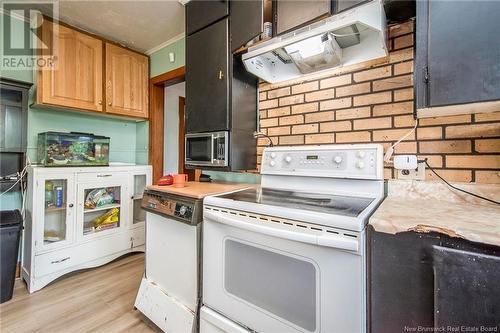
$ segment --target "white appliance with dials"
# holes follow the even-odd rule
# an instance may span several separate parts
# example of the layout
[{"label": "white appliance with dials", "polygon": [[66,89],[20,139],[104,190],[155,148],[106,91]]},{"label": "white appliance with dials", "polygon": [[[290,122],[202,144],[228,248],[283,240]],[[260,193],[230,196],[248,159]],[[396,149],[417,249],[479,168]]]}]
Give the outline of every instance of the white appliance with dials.
[{"label": "white appliance with dials", "polygon": [[261,187],[243,190],[223,195],[205,197],[204,205],[203,250],[203,304],[200,317],[200,332],[326,332],[331,333],[366,332],[365,227],[369,217],[383,200],[384,192],[383,169],[383,146],[375,144],[360,145],[337,145],[266,148],[263,153]]},{"label": "white appliance with dials", "polygon": [[146,231],[145,272],[135,302],[135,307],[165,332],[172,333],[187,332],[197,332],[198,328],[199,282],[200,250],[200,238],[202,215],[202,199],[196,199],[169,194],[152,190],[146,190],[143,197],[142,206],[146,211]]}]

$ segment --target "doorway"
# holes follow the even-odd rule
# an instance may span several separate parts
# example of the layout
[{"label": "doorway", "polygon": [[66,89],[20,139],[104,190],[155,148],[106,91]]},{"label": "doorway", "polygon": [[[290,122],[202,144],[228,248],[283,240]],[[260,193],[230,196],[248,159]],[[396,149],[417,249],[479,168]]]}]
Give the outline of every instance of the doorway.
[{"label": "doorway", "polygon": [[186,169],[184,164],[185,148],[185,142],[184,138],[185,130],[185,123],[184,119],[185,115],[185,82],[182,82],[167,86],[166,85],[164,93],[165,98],[164,113],[164,152],[163,175],[169,174],[184,173],[188,174],[189,180],[194,180],[194,170]]},{"label": "doorway", "polygon": [[185,97],[179,97],[179,140],[179,151],[178,172],[188,174],[188,180],[194,180],[196,173],[194,169],[186,169],[185,166]]},{"label": "doorway", "polygon": [[[156,184],[159,178],[163,175],[169,173],[184,173],[188,174],[190,180],[197,180],[202,171],[197,169],[193,170],[184,168],[184,144],[185,124],[184,120],[185,110],[185,96],[184,92],[185,80],[185,66],[162,74],[150,79],[150,96],[149,100],[150,104],[149,117],[149,164],[152,165],[153,173],[153,184]],[[167,100],[172,106],[172,111],[168,114]],[[177,95],[174,94],[177,89]]]},{"label": "doorway", "polygon": [[153,180],[153,184],[156,184],[158,180],[164,173],[164,163],[165,121],[165,93],[169,87],[185,81],[185,67],[180,67],[180,68],[161,74],[150,79],[150,86],[149,103],[150,107],[149,114],[149,164],[152,165]]}]

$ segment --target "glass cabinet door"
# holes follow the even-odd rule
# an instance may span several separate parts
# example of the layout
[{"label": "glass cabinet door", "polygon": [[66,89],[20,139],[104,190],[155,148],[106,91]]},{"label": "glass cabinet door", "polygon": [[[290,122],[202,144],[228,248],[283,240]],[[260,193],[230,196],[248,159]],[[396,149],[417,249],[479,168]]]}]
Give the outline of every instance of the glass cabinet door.
[{"label": "glass cabinet door", "polygon": [[92,183],[90,184],[80,184],[78,190],[80,211],[79,218],[83,227],[80,231],[82,236],[87,237],[93,235],[102,234],[118,230],[124,223],[124,218],[123,199],[126,194],[126,189],[124,184],[114,184]]},{"label": "glass cabinet door", "polygon": [[147,185],[151,184],[150,176],[144,173],[140,174],[133,174],[132,179],[133,183],[131,187],[133,191],[131,198],[132,224],[135,225],[145,222],[146,216],[145,212],[142,208],[141,205],[144,191]]},{"label": "glass cabinet door", "polygon": [[43,198],[43,211],[41,215],[43,218],[43,231],[41,244],[43,249],[48,249],[68,243],[71,239],[73,221],[74,193],[72,175],[64,178],[42,178],[37,183],[40,191],[39,198]]}]

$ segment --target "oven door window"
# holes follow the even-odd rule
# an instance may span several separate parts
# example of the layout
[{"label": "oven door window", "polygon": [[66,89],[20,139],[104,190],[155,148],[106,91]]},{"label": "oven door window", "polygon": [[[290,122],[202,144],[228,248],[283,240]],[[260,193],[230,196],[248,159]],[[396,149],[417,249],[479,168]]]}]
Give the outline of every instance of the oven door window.
[{"label": "oven door window", "polygon": [[264,310],[297,326],[312,332],[316,330],[317,310],[317,268],[312,263],[299,258],[283,254],[230,239],[226,239],[224,255],[224,288],[230,294],[260,309]]},{"label": "oven door window", "polygon": [[186,158],[188,161],[199,162],[212,162],[212,136],[204,136],[202,137],[191,137],[187,138],[186,143]]}]

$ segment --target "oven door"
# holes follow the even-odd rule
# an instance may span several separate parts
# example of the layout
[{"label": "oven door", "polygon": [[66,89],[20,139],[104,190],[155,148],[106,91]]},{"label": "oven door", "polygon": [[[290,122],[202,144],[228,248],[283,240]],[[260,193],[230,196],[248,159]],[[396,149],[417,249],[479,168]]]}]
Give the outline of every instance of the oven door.
[{"label": "oven door", "polygon": [[302,332],[357,333],[365,331],[365,310],[363,243],[363,234],[356,238],[345,239],[339,235],[327,235],[316,237],[319,231],[311,230],[306,232],[302,227],[267,221],[237,213],[206,207],[204,212],[203,251],[203,298],[205,305],[241,324],[260,333],[271,332]]}]

